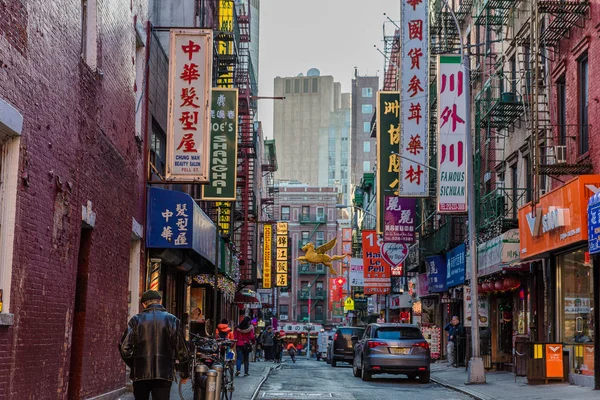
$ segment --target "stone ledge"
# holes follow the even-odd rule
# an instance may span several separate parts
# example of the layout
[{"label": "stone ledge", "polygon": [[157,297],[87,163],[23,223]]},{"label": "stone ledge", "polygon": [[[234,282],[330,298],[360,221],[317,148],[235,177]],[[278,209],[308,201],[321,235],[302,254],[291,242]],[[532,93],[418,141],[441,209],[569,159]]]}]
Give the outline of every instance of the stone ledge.
[{"label": "stone ledge", "polygon": [[12,326],[14,323],[14,314],[8,313],[0,313],[0,326]]}]

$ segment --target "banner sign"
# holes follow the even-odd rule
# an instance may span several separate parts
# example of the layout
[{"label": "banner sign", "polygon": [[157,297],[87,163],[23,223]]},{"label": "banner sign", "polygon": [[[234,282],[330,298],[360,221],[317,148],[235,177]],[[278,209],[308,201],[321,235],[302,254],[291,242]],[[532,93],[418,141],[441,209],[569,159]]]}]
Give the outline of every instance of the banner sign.
[{"label": "banner sign", "polygon": [[377,99],[376,113],[377,123],[377,214],[377,234],[383,234],[384,230],[384,219],[385,195],[391,195],[397,196],[399,187],[400,159],[397,155],[399,151],[399,131],[400,127],[399,112],[399,92],[377,92]]},{"label": "banner sign", "polygon": [[465,279],[466,255],[466,245],[462,244],[450,250],[446,255],[447,261],[447,266],[446,285],[448,288],[456,286],[464,283]]},{"label": "banner sign", "polygon": [[396,196],[385,196],[385,201],[384,218],[385,222],[384,231],[384,242],[407,243],[415,243],[414,219],[416,214],[416,199],[412,198],[400,198]]},{"label": "banner sign", "polygon": [[399,135],[401,159],[397,160],[401,165],[399,175],[399,196],[424,197],[429,196],[429,164],[429,143],[428,139],[429,125],[429,81],[429,38],[428,23],[429,17],[427,0],[417,1],[401,1],[400,22],[401,63],[400,68],[400,93],[401,113],[400,124],[395,132]]},{"label": "banner sign", "polygon": [[286,222],[278,222],[276,228],[276,246],[277,250],[276,269],[276,286],[281,287],[287,287],[288,285],[288,226]]},{"label": "banner sign", "polygon": [[342,241],[345,242],[351,242],[352,240],[352,228],[343,228],[342,231]]},{"label": "banner sign", "polygon": [[265,224],[263,228],[263,284],[263,288],[267,289],[271,288],[271,284],[272,252],[272,225]]},{"label": "banner sign", "polygon": [[188,29],[171,29],[170,35],[168,110],[168,121],[166,151],[166,179],[175,181],[207,183],[209,179],[209,162],[210,116],[213,50],[212,30]]},{"label": "banner sign", "polygon": [[425,257],[425,262],[427,270],[428,276],[428,280],[429,292],[433,293],[440,292],[444,292],[446,289],[446,260],[445,256],[432,256],[430,257]]},{"label": "banner sign", "polygon": [[589,254],[595,254],[600,253],[600,194],[594,194],[590,199],[588,203],[587,215],[588,215],[588,236]]},{"label": "banner sign", "polygon": [[209,178],[209,184],[202,186],[202,200],[236,200],[237,163],[238,107],[238,89],[213,89],[212,94],[211,123],[211,133],[209,163],[210,167]]},{"label": "banner sign", "polygon": [[364,294],[389,294],[391,291],[391,273],[389,264],[385,262],[381,255],[381,248],[382,242],[374,230],[362,230],[363,259],[364,273]]},{"label": "banner sign", "polygon": [[467,164],[466,151],[466,121],[470,117],[467,96],[464,92],[465,82],[468,78],[464,71],[460,56],[438,55],[437,87],[438,109],[437,113],[438,119],[437,124],[438,136],[437,147],[438,183],[438,213],[462,213],[467,212],[467,199],[466,195],[467,189],[466,168]]},{"label": "banner sign", "polygon": [[215,39],[217,42],[217,50],[220,60],[225,60],[232,65],[219,65],[218,71],[217,86],[222,87],[233,87],[233,66],[235,58],[233,54],[233,34],[234,0],[219,0],[219,33]]},{"label": "banner sign", "polygon": [[[466,285],[462,288],[464,288],[463,302],[464,310],[464,321],[463,325],[466,327],[472,327],[472,301],[471,290],[470,286]],[[489,311],[487,295],[485,294],[479,294],[478,299],[479,327],[489,327]]]},{"label": "banner sign", "polygon": [[351,288],[353,286],[364,287],[364,283],[363,260],[358,258],[351,258],[350,261],[349,284]]}]

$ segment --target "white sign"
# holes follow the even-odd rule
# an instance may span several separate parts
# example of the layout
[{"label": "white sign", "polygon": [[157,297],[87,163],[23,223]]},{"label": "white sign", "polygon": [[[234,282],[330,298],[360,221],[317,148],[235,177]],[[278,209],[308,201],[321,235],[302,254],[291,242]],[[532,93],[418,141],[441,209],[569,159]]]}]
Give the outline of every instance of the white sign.
[{"label": "white sign", "polygon": [[312,332],[319,332],[323,328],[321,324],[293,323],[280,324],[279,329],[284,331],[286,333],[301,333]]},{"label": "white sign", "polygon": [[520,242],[518,229],[512,229],[478,246],[477,250],[478,254],[478,275],[481,276],[487,275],[496,271],[495,267],[503,265],[507,266],[512,263],[520,259]]},{"label": "white sign", "polygon": [[[466,285],[462,287],[464,288],[464,294],[463,299],[465,321],[463,322],[463,326],[467,327],[471,327],[473,318],[472,314],[471,291],[470,286]],[[479,294],[478,308],[479,318],[479,327],[489,327],[489,321],[488,302],[487,295],[483,294]]]},{"label": "white sign", "polygon": [[465,86],[469,78],[465,72],[460,56],[438,55],[437,88],[438,107],[437,116],[438,143],[437,141],[438,177],[437,193],[439,213],[462,213],[467,212],[467,183],[466,168],[467,164],[466,151],[466,122],[470,117],[467,106],[468,102]]},{"label": "white sign", "polygon": [[422,197],[428,196],[429,178],[429,170],[426,166],[429,162],[429,153],[428,132],[429,126],[428,115],[429,61],[428,46],[429,40],[428,33],[428,0],[423,0],[401,1],[401,30],[400,35],[401,51],[400,106],[401,110],[400,125],[396,129],[390,127],[390,135],[399,134],[400,153],[402,157],[396,159],[400,162],[399,191],[399,196]]},{"label": "white sign", "polygon": [[393,243],[385,242],[381,247],[381,254],[383,259],[390,264],[391,268],[398,267],[406,258],[408,254],[409,249],[407,244],[403,243]]},{"label": "white sign", "polygon": [[351,286],[364,287],[364,279],[363,264],[363,260],[358,258],[350,258],[350,262],[349,285]]},{"label": "white sign", "polygon": [[195,29],[172,29],[170,33],[168,126],[167,137],[167,164],[166,179],[171,180],[189,182],[208,182],[209,165],[210,113],[212,77],[213,45],[212,31]]}]

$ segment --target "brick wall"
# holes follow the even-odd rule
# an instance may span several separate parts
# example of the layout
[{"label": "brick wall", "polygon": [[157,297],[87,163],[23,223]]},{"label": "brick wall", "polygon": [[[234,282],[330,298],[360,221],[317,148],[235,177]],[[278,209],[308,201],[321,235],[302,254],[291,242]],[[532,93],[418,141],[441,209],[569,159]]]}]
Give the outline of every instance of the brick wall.
[{"label": "brick wall", "polygon": [[81,207],[90,200],[97,215],[95,227],[91,233],[85,314],[80,318],[83,359],[76,372],[82,376],[79,392],[70,394],[70,398],[88,398],[124,387],[124,367],[117,352],[117,343],[127,321],[128,272],[132,219],[143,222],[143,144],[135,141],[134,122],[134,66],[135,44],[134,15],[146,21],[146,7],[142,1],[103,0],[98,2],[98,63],[101,73],[90,70],[81,60],[81,1],[8,0],[0,3],[0,96],[18,109],[24,117],[20,164],[22,168],[18,194],[15,254],[13,270],[11,308],[16,320],[12,327],[0,327],[0,398],[37,399],[62,399],[68,396],[79,244],[81,233]]}]

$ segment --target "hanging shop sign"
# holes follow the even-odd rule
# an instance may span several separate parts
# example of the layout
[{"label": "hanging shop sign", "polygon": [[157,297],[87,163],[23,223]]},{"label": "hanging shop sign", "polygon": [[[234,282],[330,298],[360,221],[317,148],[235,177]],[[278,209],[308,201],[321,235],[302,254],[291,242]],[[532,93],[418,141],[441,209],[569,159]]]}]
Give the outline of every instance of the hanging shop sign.
[{"label": "hanging shop sign", "polygon": [[276,249],[277,253],[276,264],[276,286],[281,287],[288,287],[288,226],[286,222],[278,222],[276,226]]},{"label": "hanging shop sign", "polygon": [[420,297],[424,297],[429,295],[429,282],[428,278],[427,273],[423,273],[418,275],[417,296]]},{"label": "hanging shop sign", "polygon": [[425,262],[428,276],[428,280],[429,292],[433,293],[444,292],[446,289],[446,260],[445,256],[438,256],[425,257]]},{"label": "hanging shop sign", "polygon": [[360,287],[364,287],[364,277],[363,264],[363,260],[358,258],[351,258],[350,260],[349,283],[350,287],[355,286]]},{"label": "hanging shop sign", "polygon": [[[500,271],[513,269],[512,265],[515,265],[515,268],[520,268],[518,262],[520,258],[519,254],[520,238],[518,229],[512,229],[488,241],[481,244],[477,247],[478,259],[478,276],[480,277],[489,275]],[[467,275],[470,279],[470,269]]]},{"label": "hanging shop sign", "polygon": [[233,47],[234,43],[233,36],[233,32],[234,0],[219,0],[219,28],[217,37],[215,39],[217,42],[217,48],[220,63],[218,70],[217,85],[220,87],[232,87],[233,83],[233,65],[227,65],[235,63],[235,56],[233,53]]},{"label": "hanging shop sign", "polygon": [[441,339],[441,331],[439,327],[428,327],[422,326],[421,329],[423,336],[429,344],[430,348],[431,359],[439,359],[441,355],[441,345],[440,347]]},{"label": "hanging shop sign", "polygon": [[385,196],[393,195],[398,196],[399,190],[400,159],[397,154],[399,151],[399,131],[400,127],[399,112],[399,92],[377,92],[377,99],[376,113],[377,123],[377,193],[377,234],[384,234],[384,218]]},{"label": "hanging shop sign", "polygon": [[[487,295],[483,294],[478,294],[478,305],[479,327],[489,327],[489,308]],[[472,313],[471,290],[470,286],[466,285],[463,287],[464,291],[463,299],[464,315],[464,320],[463,325],[466,327],[471,327],[473,317]]]},{"label": "hanging shop sign", "polygon": [[213,39],[211,30],[190,29],[171,29],[170,34],[170,48],[169,65],[168,116],[166,165],[166,179],[175,181],[207,183],[209,179],[209,163],[210,115],[213,50]]},{"label": "hanging shop sign", "polygon": [[414,243],[415,239],[414,219],[416,214],[416,199],[412,198],[402,198],[395,196],[385,196],[385,202],[384,217],[385,221],[384,232],[384,241],[398,243]]},{"label": "hanging shop sign", "polygon": [[343,228],[342,231],[342,241],[346,242],[349,241],[351,242],[352,240],[352,228]]},{"label": "hanging shop sign", "polygon": [[236,200],[237,165],[238,105],[238,89],[212,89],[211,128],[209,163],[210,168],[208,184],[202,186],[202,200]]},{"label": "hanging shop sign", "polygon": [[395,129],[384,127],[399,136],[399,152],[402,157],[395,160],[400,163],[399,179],[399,196],[424,197],[429,196],[429,163],[429,143],[428,139],[429,125],[429,59],[428,0],[402,2],[400,12],[400,40],[402,51],[400,70],[400,101],[401,109],[400,124]]},{"label": "hanging shop sign", "polygon": [[266,223],[263,227],[263,278],[262,287],[266,289],[271,288],[272,273],[272,226]]},{"label": "hanging shop sign", "polygon": [[600,253],[600,192],[593,195],[590,199],[588,203],[587,216],[588,214],[588,234],[589,254],[595,254]]},{"label": "hanging shop sign", "polygon": [[520,259],[525,259],[583,241],[588,241],[588,201],[600,187],[600,175],[583,175],[571,180],[561,187],[542,196],[534,209],[530,203],[519,209]]},{"label": "hanging shop sign", "polygon": [[386,262],[390,265],[391,271],[391,276],[403,276],[404,272],[403,263],[407,257],[409,248],[407,244],[401,243],[390,243],[384,242],[381,247],[381,255],[385,262]]},{"label": "hanging shop sign", "polygon": [[231,232],[231,202],[225,202],[216,201],[214,205],[220,209],[218,214],[219,220],[218,226],[219,224],[219,231],[222,236],[230,236]]},{"label": "hanging shop sign", "polygon": [[437,147],[437,167],[438,182],[437,189],[438,213],[463,213],[467,212],[466,146],[467,122],[470,117],[469,112],[467,93],[465,93],[465,83],[468,78],[464,71],[464,67],[460,56],[440,55],[438,59],[437,84],[437,104],[437,132],[438,136]]},{"label": "hanging shop sign", "polygon": [[446,286],[449,288],[459,285],[463,284],[465,280],[466,252],[466,245],[462,244],[450,250],[446,255],[447,265]]},{"label": "hanging shop sign", "polygon": [[382,242],[374,230],[362,230],[363,257],[364,275],[364,294],[389,294],[391,290],[390,271],[390,265],[381,257],[381,248]]},{"label": "hanging shop sign", "polygon": [[320,332],[323,328],[321,324],[295,323],[282,323],[279,329],[286,334],[291,333],[297,333],[316,332]]}]

